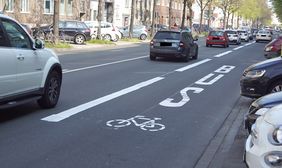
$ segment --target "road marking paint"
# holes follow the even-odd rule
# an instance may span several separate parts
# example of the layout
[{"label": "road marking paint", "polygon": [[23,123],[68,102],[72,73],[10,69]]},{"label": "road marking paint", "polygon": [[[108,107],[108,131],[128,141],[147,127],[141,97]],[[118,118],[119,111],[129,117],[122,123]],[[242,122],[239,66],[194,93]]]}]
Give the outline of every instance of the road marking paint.
[{"label": "road marking paint", "polygon": [[235,51],[244,47],[246,46],[239,46],[239,47],[232,49]]},{"label": "road marking paint", "polygon": [[248,46],[254,43],[248,43],[243,46]]},{"label": "road marking paint", "polygon": [[59,122],[74,115],[104,103],[119,97],[135,91],[147,86],[148,86],[161,80],[166,79],[163,77],[157,77],[152,79],[151,79],[132,86],[124,89],[105,96],[89,102],[83,104],[64,111],[56,114],[51,115],[41,119],[41,120],[51,122]]},{"label": "road marking paint", "polygon": [[233,51],[226,51],[226,52],[219,54],[215,55],[214,57],[218,58],[228,54],[232,52]]},{"label": "road marking paint", "polygon": [[224,75],[221,74],[216,77],[208,82],[206,80],[210,78],[216,74],[210,73],[212,74],[209,74],[206,76],[195,82],[195,84],[202,85],[211,85],[223,77]]},{"label": "road marking paint", "polygon": [[91,69],[104,66],[116,64],[126,62],[132,61],[145,58],[150,56],[148,55],[144,56],[142,56],[130,59],[129,59],[118,61],[108,63],[102,64],[91,66],[80,68],[75,69],[71,70],[68,70],[62,73],[68,73],[80,71],[84,70]]},{"label": "road marking paint", "polygon": [[181,68],[174,71],[180,72],[183,72],[184,71],[195,67],[210,61],[213,59],[205,59],[201,61],[195,63]]}]

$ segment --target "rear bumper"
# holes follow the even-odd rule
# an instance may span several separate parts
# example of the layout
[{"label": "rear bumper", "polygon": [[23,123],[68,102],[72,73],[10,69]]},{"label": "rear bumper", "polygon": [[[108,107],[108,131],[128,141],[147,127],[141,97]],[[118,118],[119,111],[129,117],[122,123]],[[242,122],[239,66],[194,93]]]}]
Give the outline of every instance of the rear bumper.
[{"label": "rear bumper", "polygon": [[182,58],[186,57],[186,54],[182,51],[184,50],[175,50],[163,49],[159,49],[151,48],[150,51],[150,55],[156,57],[167,57]]},{"label": "rear bumper", "polygon": [[213,40],[208,40],[207,39],[206,44],[211,45],[224,45],[228,43],[227,41]]}]

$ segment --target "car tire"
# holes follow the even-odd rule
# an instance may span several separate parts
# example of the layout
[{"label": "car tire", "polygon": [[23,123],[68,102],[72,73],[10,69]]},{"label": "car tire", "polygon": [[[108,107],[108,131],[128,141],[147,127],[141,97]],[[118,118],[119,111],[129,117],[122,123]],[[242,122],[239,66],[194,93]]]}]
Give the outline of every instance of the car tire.
[{"label": "car tire", "polygon": [[48,76],[45,83],[44,90],[42,97],[37,101],[40,107],[45,108],[51,108],[55,107],[59,99],[61,86],[61,75],[56,71],[52,71]]},{"label": "car tire", "polygon": [[79,34],[75,36],[74,41],[76,44],[83,44],[85,41],[85,37],[81,34]]},{"label": "car tire", "polygon": [[195,55],[192,57],[192,59],[197,60],[198,58],[198,49],[197,47]]},{"label": "car tire", "polygon": [[143,34],[141,34],[139,38],[142,40],[145,40],[147,37],[147,35]]},{"label": "car tire", "polygon": [[209,47],[211,45],[207,44],[206,43],[206,47]]},{"label": "car tire", "polygon": [[119,41],[119,36],[117,35],[115,35],[115,39],[111,40],[114,42],[115,42]]},{"label": "car tire", "polygon": [[156,57],[154,56],[150,55],[150,60],[154,61],[155,59],[156,61]]},{"label": "car tire", "polygon": [[268,93],[273,93],[282,91],[282,80],[278,80],[280,81],[277,81],[271,84],[268,90]]},{"label": "car tire", "polygon": [[111,35],[107,34],[106,33],[103,37],[103,40],[110,41],[112,39]]}]

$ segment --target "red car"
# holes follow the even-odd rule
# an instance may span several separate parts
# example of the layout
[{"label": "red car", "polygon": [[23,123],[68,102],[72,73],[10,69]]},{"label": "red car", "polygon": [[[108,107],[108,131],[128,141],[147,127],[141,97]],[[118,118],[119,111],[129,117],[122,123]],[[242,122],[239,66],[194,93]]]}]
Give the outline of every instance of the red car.
[{"label": "red car", "polygon": [[219,31],[210,31],[208,36],[206,40],[206,47],[209,47],[213,45],[221,45],[226,48],[227,47],[229,47],[228,36],[226,32],[221,30]]},{"label": "red car", "polygon": [[277,57],[281,55],[282,36],[277,37],[279,38],[273,40],[265,46],[264,50],[265,52],[265,54],[264,54],[266,58],[270,58]]}]

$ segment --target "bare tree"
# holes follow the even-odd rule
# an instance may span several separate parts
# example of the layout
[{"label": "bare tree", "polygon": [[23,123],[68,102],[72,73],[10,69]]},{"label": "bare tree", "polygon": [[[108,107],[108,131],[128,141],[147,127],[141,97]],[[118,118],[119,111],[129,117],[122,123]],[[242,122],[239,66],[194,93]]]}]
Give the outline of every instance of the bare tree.
[{"label": "bare tree", "polygon": [[129,38],[132,38],[133,34],[133,28],[135,15],[136,5],[136,0],[132,0],[131,5],[131,16],[130,21],[129,34]]},{"label": "bare tree", "polygon": [[155,29],[153,28],[155,28],[154,24],[155,26],[155,20],[156,16],[155,11],[156,13],[156,1],[158,0],[153,0],[153,15],[152,19],[151,32],[150,36],[152,37],[153,36],[155,32],[154,33]]},{"label": "bare tree", "polygon": [[51,39],[54,44],[58,44],[59,42],[59,9],[60,1],[58,0],[54,0],[54,7],[53,22],[53,30],[54,34],[53,39]]},{"label": "bare tree", "polygon": [[193,11],[192,7],[195,0],[188,0],[187,3],[187,5],[189,12],[188,18],[189,22],[189,26],[191,29],[192,31],[192,23],[193,15]]},{"label": "bare tree", "polygon": [[184,6],[183,7],[182,18],[181,29],[184,29],[184,27],[186,16],[186,11],[187,1],[189,0],[184,0],[183,3]]},{"label": "bare tree", "polygon": [[196,0],[196,1],[200,8],[200,30],[199,30],[201,33],[202,27],[203,15],[204,11],[208,5],[208,4],[212,2],[212,0]]},{"label": "bare tree", "polygon": [[99,0],[98,3],[98,13],[97,17],[98,23],[97,38],[99,39],[103,39],[101,37],[101,21],[103,21],[103,14],[104,4],[104,0]]},{"label": "bare tree", "polygon": [[172,23],[171,25],[172,11],[172,6],[173,0],[170,0],[169,3],[169,30],[171,29]]}]

